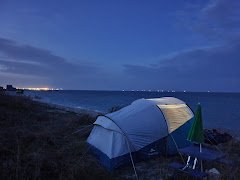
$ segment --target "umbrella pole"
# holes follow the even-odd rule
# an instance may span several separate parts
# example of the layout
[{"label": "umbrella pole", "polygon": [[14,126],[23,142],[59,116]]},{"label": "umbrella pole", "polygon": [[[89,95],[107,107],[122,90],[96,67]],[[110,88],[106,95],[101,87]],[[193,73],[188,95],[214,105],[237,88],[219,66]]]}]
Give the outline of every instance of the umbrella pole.
[{"label": "umbrella pole", "polygon": [[[202,144],[200,142],[200,153],[202,153]],[[203,168],[202,159],[201,162],[201,172],[203,172]]]}]

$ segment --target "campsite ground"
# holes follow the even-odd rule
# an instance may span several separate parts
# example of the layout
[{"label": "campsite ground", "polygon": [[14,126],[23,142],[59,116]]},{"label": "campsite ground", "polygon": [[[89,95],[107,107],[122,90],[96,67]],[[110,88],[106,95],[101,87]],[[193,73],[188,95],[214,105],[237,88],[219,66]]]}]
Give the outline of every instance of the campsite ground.
[{"label": "campsite ground", "polygon": [[[96,114],[85,112],[78,112],[68,109],[34,101],[29,98],[13,96],[8,96],[4,94],[0,94],[0,179],[134,179],[135,177],[131,165],[125,167],[111,173],[106,171],[88,151],[85,141],[91,129],[91,125],[96,118]],[[137,171],[140,179],[173,179],[173,171],[167,168],[168,163],[176,160],[181,161],[180,157],[174,156],[172,157],[160,157],[156,159],[143,162],[136,163]],[[220,171],[224,179],[240,179],[240,143],[233,139],[232,141],[218,146],[230,155],[230,157],[234,162],[234,166],[226,166],[218,164],[204,164],[207,169],[214,167]],[[80,133],[71,134],[80,128],[86,128]]]}]

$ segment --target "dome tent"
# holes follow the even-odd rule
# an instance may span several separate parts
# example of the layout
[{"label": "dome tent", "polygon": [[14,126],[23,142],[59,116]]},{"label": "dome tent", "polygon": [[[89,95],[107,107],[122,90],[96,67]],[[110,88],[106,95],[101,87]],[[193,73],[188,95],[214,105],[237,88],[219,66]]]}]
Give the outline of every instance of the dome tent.
[{"label": "dome tent", "polygon": [[135,161],[144,159],[163,154],[173,154],[177,152],[177,148],[181,148],[190,144],[187,140],[186,141],[188,132],[191,126],[193,113],[186,103],[174,97],[162,97],[164,98],[144,99],[140,99],[135,101],[130,105],[123,108],[118,111],[102,116],[98,116],[97,120],[94,122],[94,126],[87,140],[88,143],[92,151],[104,166],[111,170],[131,161],[130,157]]}]

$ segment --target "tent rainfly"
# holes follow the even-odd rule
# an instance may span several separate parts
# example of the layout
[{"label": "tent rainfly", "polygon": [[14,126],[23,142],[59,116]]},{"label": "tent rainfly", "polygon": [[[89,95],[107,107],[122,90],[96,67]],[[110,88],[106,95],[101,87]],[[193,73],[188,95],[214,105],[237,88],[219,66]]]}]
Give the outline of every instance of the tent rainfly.
[{"label": "tent rainfly", "polygon": [[87,140],[91,150],[105,167],[111,170],[130,162],[132,160],[137,161],[163,154],[164,155],[177,153],[177,149],[180,148],[186,147],[190,142],[186,140],[190,128],[192,124],[194,114],[185,102],[173,97],[162,97],[164,98],[144,99],[140,99],[133,102],[132,104],[117,111],[103,116],[98,116],[97,120],[94,122],[94,126]]}]

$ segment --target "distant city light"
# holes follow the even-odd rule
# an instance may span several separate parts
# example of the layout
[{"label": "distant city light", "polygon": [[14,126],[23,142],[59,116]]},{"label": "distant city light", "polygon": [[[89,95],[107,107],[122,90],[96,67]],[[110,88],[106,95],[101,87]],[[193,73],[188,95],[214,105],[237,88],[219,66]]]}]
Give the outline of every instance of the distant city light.
[{"label": "distant city light", "polygon": [[61,88],[55,88],[41,87],[28,87],[24,88],[20,88],[26,90],[39,91],[45,91],[58,90],[64,90]]}]

